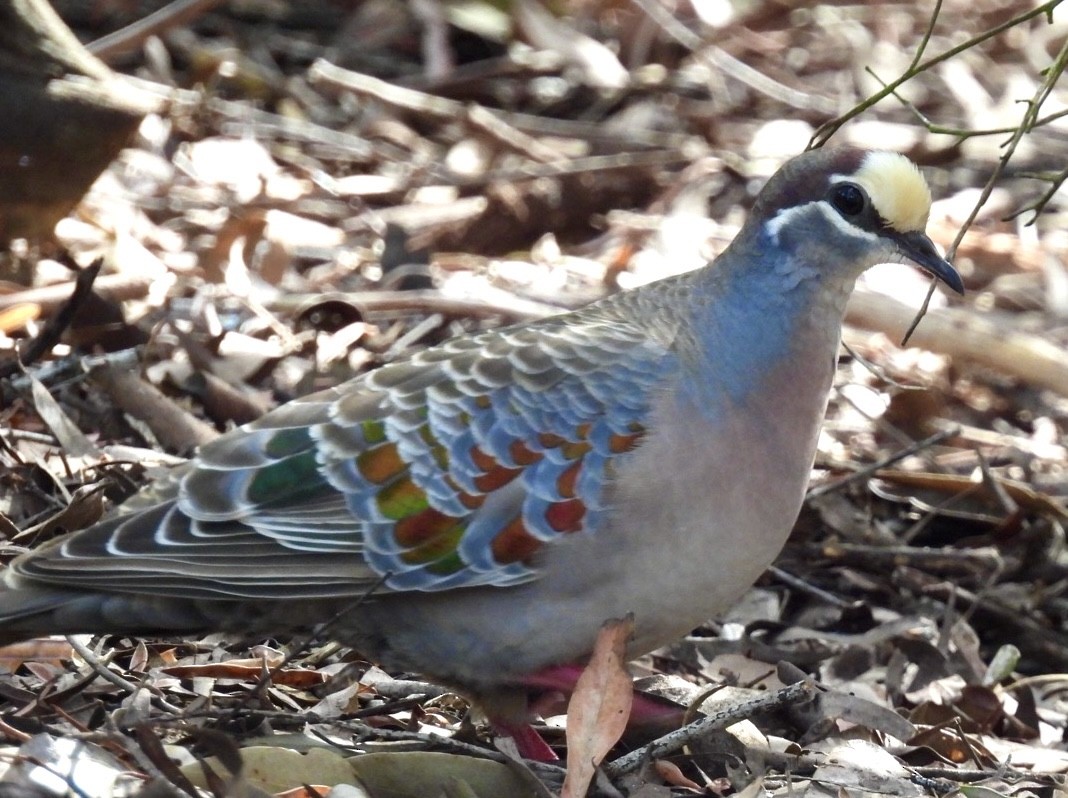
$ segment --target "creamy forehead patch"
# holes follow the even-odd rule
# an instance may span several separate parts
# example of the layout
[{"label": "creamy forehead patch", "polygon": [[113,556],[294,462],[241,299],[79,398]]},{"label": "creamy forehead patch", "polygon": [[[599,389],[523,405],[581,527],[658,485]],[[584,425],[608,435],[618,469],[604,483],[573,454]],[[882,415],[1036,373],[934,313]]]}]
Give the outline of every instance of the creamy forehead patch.
[{"label": "creamy forehead patch", "polygon": [[900,232],[922,231],[926,226],[932,201],[929,187],[916,165],[902,154],[889,152],[869,152],[856,173],[845,178],[863,187],[868,194],[877,212],[889,225]]}]

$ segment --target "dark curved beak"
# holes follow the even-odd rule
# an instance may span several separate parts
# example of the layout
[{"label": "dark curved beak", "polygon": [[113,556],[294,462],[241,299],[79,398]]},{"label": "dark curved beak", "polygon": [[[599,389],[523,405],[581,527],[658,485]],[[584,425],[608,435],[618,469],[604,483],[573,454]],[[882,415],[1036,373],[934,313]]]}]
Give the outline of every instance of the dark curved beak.
[{"label": "dark curved beak", "polygon": [[959,274],[950,263],[939,255],[933,243],[927,235],[921,231],[894,234],[894,238],[899,248],[900,253],[933,275],[959,294],[964,295],[964,285]]}]

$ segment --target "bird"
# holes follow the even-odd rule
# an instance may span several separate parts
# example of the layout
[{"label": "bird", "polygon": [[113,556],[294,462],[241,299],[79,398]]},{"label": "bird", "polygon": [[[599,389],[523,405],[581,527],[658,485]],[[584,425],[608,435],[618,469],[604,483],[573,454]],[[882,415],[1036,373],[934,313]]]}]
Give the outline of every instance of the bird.
[{"label": "bird", "polygon": [[932,195],[917,165],[899,153],[843,147],[808,150],[785,163],[758,194],[745,224],[721,254],[702,268],[613,295],[575,311],[500,329],[464,335],[379,367],[339,385],[289,402],[205,445],[192,458],[106,519],[14,558],[0,579],[0,640],[59,633],[186,634],[220,631],[273,634],[318,628],[388,668],[423,674],[469,695],[497,729],[514,737],[522,755],[546,759],[554,754],[529,725],[532,700],[548,686],[573,686],[604,622],[631,614],[634,626],[626,655],[633,657],[674,641],[723,611],[757,580],[781,550],[802,507],[835,369],[845,305],[859,274],[879,262],[912,262],[960,294],[964,282],[925,232]]}]

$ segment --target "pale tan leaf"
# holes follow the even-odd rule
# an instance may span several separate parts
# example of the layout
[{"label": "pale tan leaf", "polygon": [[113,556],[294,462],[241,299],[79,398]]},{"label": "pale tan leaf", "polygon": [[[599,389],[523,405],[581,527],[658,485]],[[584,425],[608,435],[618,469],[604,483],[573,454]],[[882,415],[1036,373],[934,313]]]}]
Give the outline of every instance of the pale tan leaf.
[{"label": "pale tan leaf", "polygon": [[29,640],[0,647],[0,669],[7,672],[12,672],[26,661],[34,661],[61,664],[70,660],[73,652],[71,645],[64,639],[45,638]]},{"label": "pale tan leaf", "polygon": [[589,663],[578,680],[568,708],[567,723],[568,768],[561,794],[562,798],[579,798],[584,795],[598,765],[623,734],[630,714],[633,694],[630,676],[626,669],[626,644],[633,631],[633,616],[611,620],[601,628]]},{"label": "pale tan leaf", "polygon": [[516,772],[504,764],[472,757],[434,752],[411,751],[361,754],[347,759],[356,781],[374,797],[409,798],[450,795],[472,795],[481,798],[495,798],[502,795],[511,798],[532,798],[537,794],[529,783]]}]

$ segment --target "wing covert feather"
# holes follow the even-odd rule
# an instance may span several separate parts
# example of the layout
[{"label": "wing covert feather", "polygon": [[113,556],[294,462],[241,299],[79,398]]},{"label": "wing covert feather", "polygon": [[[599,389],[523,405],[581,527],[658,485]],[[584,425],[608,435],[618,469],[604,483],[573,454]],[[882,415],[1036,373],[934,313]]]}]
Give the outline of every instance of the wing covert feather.
[{"label": "wing covert feather", "polygon": [[536,578],[537,552],[566,534],[595,533],[603,518],[603,490],[614,460],[639,444],[652,391],[676,364],[664,340],[616,314],[588,311],[451,341],[328,390],[291,402],[204,447],[179,478],[176,500],[119,517],[57,542],[19,564],[20,573],[47,581],[196,597],[313,597],[361,594],[373,585],[385,591],[428,591],[485,585],[506,586]]}]

